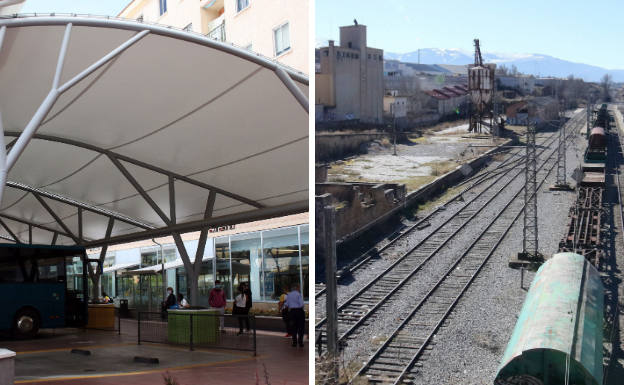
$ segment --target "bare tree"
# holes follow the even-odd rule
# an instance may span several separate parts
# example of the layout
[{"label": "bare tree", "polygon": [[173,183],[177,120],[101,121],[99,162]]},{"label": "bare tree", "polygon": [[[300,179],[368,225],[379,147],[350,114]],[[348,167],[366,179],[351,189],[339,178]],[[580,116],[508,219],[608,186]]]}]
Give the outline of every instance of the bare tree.
[{"label": "bare tree", "polygon": [[601,79],[602,97],[605,102],[610,102],[611,100],[611,89],[613,84],[612,80],[612,76],[610,74],[606,73]]},{"label": "bare tree", "polygon": [[509,72],[509,69],[503,64],[499,65],[501,66],[497,66],[496,71],[496,75],[501,76],[507,76]]}]

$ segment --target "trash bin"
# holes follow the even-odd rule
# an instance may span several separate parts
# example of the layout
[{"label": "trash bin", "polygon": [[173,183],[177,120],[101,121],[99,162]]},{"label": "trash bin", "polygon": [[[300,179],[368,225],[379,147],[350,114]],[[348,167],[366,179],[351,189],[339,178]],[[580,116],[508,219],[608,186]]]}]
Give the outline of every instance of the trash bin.
[{"label": "trash bin", "polygon": [[128,303],[128,299],[120,299],[120,303],[119,314],[120,317],[129,317],[129,310]]}]

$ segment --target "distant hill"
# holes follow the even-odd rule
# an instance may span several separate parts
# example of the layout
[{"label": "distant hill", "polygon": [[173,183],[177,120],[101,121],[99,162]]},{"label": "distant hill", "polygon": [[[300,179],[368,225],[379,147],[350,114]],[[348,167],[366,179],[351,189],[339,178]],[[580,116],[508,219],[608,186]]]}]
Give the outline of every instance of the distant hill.
[{"label": "distant hill", "polygon": [[[483,53],[483,60],[508,67],[515,65],[520,72],[537,76],[545,76],[566,77],[571,74],[587,81],[598,82],[605,73],[612,74],[614,82],[624,82],[624,70],[611,70],[586,64],[572,62],[541,54],[517,54]],[[425,48],[420,50],[420,64],[466,65],[474,62],[474,53],[456,49]],[[418,51],[399,54],[385,51],[384,58],[416,63],[418,62]]]}]

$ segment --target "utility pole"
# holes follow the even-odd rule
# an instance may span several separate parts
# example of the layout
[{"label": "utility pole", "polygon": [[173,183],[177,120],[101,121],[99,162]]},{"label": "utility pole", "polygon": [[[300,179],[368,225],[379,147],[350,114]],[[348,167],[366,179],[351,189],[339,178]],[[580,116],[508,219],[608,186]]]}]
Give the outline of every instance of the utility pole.
[{"label": "utility pole", "polygon": [[392,118],[393,139],[393,155],[395,156],[397,155],[396,146],[396,101],[391,103],[390,102],[390,107]]},{"label": "utility pole", "polygon": [[325,259],[326,287],[326,329],[327,357],[329,366],[327,375],[329,380],[327,383],[332,384],[338,384],[339,377],[338,356],[338,329],[337,306],[337,292],[336,271],[337,267],[336,254],[335,212],[334,206],[325,206],[324,211]]},{"label": "utility pole", "polygon": [[537,170],[535,138],[536,132],[536,125],[530,122],[530,118],[527,118],[526,156],[525,161],[525,183],[524,206],[523,248],[522,252],[524,259],[536,259],[539,257],[538,250],[538,233],[537,210],[537,183],[536,179]]},{"label": "utility pole", "polygon": [[559,116],[558,123],[559,138],[557,156],[558,154],[557,165],[557,170],[556,181],[554,185],[550,187],[550,191],[568,191],[573,190],[567,182],[566,169],[566,147],[565,142],[566,138],[565,129],[565,124],[563,124],[561,115]]},{"label": "utility pole", "polygon": [[587,120],[586,135],[586,139],[589,139],[590,132],[591,116],[591,102],[590,104],[588,99],[587,108]]}]

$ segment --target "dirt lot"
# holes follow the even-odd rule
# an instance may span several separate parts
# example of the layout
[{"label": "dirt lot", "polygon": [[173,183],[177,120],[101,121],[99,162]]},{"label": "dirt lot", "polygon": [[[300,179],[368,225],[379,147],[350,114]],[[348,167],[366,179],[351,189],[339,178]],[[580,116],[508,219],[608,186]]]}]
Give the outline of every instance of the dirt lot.
[{"label": "dirt lot", "polygon": [[468,124],[459,124],[451,127],[435,127],[424,132],[422,136],[411,136],[408,143],[397,144],[397,155],[393,156],[393,147],[389,140],[374,141],[369,147],[368,153],[332,163],[328,173],[328,180],[338,182],[355,181],[399,183],[406,184],[408,191],[412,191],[459,166],[463,163],[489,150],[492,147],[469,147],[473,145],[489,146],[500,143],[502,139],[492,139],[481,135],[467,134]]}]

